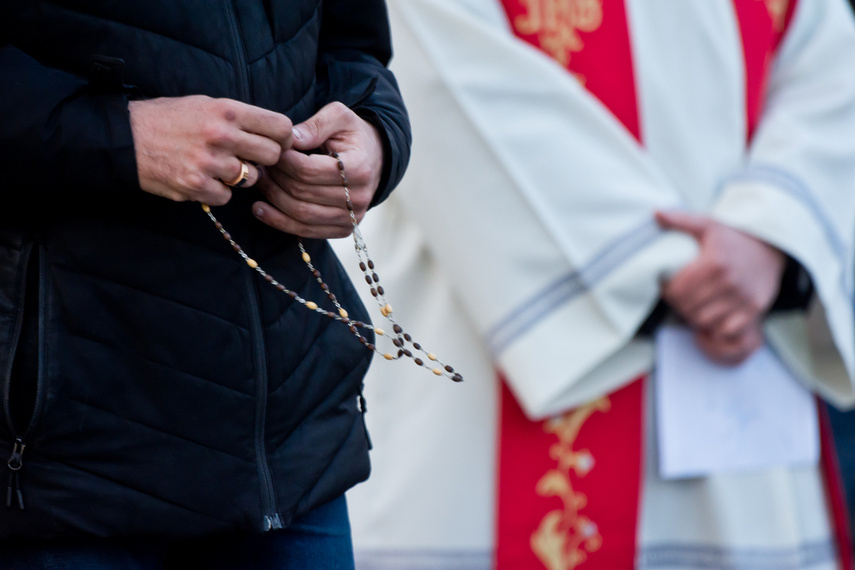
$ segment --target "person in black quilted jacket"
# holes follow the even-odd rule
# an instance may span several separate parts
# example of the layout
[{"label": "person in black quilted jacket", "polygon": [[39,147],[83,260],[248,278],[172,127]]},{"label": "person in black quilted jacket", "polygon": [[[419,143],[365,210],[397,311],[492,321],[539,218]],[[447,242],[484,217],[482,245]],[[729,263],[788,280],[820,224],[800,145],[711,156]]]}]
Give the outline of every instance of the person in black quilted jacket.
[{"label": "person in black quilted jacket", "polygon": [[[6,460],[0,519],[0,568],[346,568],[354,566],[344,491],[369,475],[368,440],[363,419],[362,379],[372,355],[367,313],[325,239],[349,235],[352,225],[340,168],[344,168],[355,218],[386,197],[402,177],[409,157],[410,127],[394,78],[386,68],[392,50],[383,0],[226,0],[208,3],[195,0],[10,0],[0,4],[0,391],[0,452]],[[362,340],[349,329],[355,321]]]}]

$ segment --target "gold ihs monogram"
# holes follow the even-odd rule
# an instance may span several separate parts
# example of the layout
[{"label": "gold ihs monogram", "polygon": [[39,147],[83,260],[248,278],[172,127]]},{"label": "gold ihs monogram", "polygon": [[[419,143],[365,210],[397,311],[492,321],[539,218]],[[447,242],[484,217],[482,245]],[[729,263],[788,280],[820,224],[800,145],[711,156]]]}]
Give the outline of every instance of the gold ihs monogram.
[{"label": "gold ihs monogram", "polygon": [[584,46],[578,32],[591,32],[597,30],[602,23],[603,14],[602,7],[602,0],[520,0],[525,10],[525,14],[516,17],[513,24],[518,32],[523,35],[536,35],[543,50],[564,66],[568,65],[572,53],[581,51]]}]

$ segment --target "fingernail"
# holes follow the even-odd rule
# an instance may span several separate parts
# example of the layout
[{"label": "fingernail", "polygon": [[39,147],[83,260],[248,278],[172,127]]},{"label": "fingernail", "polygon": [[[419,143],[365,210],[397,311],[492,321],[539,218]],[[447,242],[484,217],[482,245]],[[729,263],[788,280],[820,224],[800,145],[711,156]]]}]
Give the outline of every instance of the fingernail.
[{"label": "fingernail", "polygon": [[264,209],[262,207],[258,207],[255,211],[255,215],[260,218],[263,217],[264,213]]},{"label": "fingernail", "polygon": [[293,137],[299,140],[300,140],[304,137],[304,133],[302,131],[299,127],[296,127],[292,129]]}]

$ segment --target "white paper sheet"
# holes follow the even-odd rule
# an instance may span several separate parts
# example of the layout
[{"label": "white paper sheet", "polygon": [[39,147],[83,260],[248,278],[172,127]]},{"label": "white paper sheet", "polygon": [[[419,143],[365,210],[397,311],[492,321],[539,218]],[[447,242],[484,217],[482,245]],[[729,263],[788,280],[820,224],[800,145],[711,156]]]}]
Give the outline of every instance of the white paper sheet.
[{"label": "white paper sheet", "polygon": [[817,464],[819,456],[818,416],[814,397],[796,379],[768,346],[764,346],[743,363],[733,367],[718,365],[706,357],[695,344],[692,332],[685,327],[665,326],[657,332],[656,407],[660,476],[666,479],[700,476],[713,473],[756,470],[777,466]]}]

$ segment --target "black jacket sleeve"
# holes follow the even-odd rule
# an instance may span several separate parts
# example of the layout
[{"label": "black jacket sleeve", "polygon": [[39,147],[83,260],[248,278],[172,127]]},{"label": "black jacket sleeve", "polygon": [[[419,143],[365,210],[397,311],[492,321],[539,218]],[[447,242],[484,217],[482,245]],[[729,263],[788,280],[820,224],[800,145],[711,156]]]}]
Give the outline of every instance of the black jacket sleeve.
[{"label": "black jacket sleeve", "polygon": [[393,75],[386,67],[391,57],[391,43],[387,11],[383,0],[368,0],[357,2],[346,0],[324,0],[323,9],[318,74],[320,88],[318,106],[339,100],[377,128],[383,140],[384,152],[384,166],[382,178],[372,204],[377,205],[387,197],[402,178],[409,160],[411,143],[411,131],[405,107]]},{"label": "black jacket sleeve", "polygon": [[70,192],[122,192],[139,189],[136,163],[126,95],[119,93],[102,93],[92,87],[87,79],[47,67],[14,46],[3,44],[0,48],[0,83],[3,87],[0,97],[0,172],[2,176],[1,192],[27,192],[40,199]]}]

